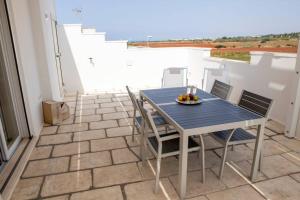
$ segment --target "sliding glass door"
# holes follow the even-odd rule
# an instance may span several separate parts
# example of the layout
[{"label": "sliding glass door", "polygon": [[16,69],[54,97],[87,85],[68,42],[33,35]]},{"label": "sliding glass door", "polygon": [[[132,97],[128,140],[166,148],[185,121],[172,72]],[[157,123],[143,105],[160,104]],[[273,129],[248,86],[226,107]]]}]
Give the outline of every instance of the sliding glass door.
[{"label": "sliding glass door", "polygon": [[2,158],[6,161],[10,159],[22,138],[28,136],[28,129],[22,95],[20,84],[18,71],[13,43],[10,26],[5,3],[5,0],[0,0],[0,149],[2,153]]}]

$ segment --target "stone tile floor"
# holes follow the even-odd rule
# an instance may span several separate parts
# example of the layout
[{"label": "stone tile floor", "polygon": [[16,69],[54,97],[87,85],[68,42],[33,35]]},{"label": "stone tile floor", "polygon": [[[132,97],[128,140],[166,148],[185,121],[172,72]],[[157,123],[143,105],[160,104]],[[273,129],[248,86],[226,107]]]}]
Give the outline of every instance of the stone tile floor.
[{"label": "stone tile floor", "polygon": [[[93,95],[70,96],[65,99],[71,107],[71,117],[57,126],[45,126],[21,178],[12,196],[13,200],[39,199],[58,200],[130,200],[179,199],[177,190],[178,186],[178,157],[165,158],[162,162],[160,193],[153,194],[155,161],[152,154],[148,152],[149,161],[143,166],[139,158],[139,135],[135,136],[136,142],[131,142],[132,109],[131,103],[126,95],[118,94]],[[263,167],[256,182],[252,183],[246,178],[250,172],[254,144],[234,146],[233,151],[229,151],[228,160],[222,181],[217,178],[220,162],[220,145],[209,136],[205,136],[206,152],[206,184],[201,183],[200,161],[195,153],[189,155],[187,199],[196,200],[256,200],[264,199],[281,200],[286,199],[293,200],[300,199],[300,141],[289,139],[273,131],[266,129],[264,160]]]}]

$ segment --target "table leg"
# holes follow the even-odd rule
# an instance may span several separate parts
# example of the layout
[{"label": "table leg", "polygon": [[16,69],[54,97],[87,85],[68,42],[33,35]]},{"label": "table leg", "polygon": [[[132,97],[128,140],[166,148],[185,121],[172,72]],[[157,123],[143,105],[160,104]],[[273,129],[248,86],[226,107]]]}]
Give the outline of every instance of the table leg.
[{"label": "table leg", "polygon": [[179,189],[180,199],[184,199],[184,198],[186,194],[186,190],[187,174],[187,167],[188,149],[188,137],[186,134],[182,133],[181,135],[180,133],[180,151],[179,162],[180,160],[179,167]]},{"label": "table leg", "polygon": [[[145,153],[146,148],[144,144],[145,142],[145,124],[143,120],[141,126],[141,131],[140,146],[140,156],[142,163],[143,167],[145,164],[145,163],[146,151]],[[140,101],[142,106],[144,106],[143,99],[143,97],[140,92]]]},{"label": "table leg", "polygon": [[146,135],[145,134],[145,125],[144,120],[141,125],[141,129],[140,144],[140,156],[142,163],[143,166],[145,166],[146,154],[145,156],[146,152],[145,139]]},{"label": "table leg", "polygon": [[140,101],[142,106],[144,106],[144,99],[142,95],[140,93]]},{"label": "table leg", "polygon": [[250,178],[253,182],[257,176],[259,164],[260,161],[261,151],[263,144],[264,137],[265,121],[258,126],[257,135],[255,146],[253,160],[251,170]]}]

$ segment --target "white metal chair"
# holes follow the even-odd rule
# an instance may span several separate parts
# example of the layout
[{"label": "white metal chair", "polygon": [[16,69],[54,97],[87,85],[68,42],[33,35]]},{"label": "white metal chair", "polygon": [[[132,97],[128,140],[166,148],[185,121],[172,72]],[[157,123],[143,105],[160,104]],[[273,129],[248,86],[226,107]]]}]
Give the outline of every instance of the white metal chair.
[{"label": "white metal chair", "polygon": [[[132,136],[132,140],[134,143],[134,139],[135,129],[136,129],[141,133],[142,124],[142,120],[143,120],[142,116],[137,116],[137,111],[139,111],[140,113],[137,103],[137,99],[134,93],[133,94],[127,85],[126,87],[128,93],[133,105],[133,121]],[[164,127],[167,133],[169,126],[169,124],[165,121],[163,117],[161,116],[156,112],[152,112],[153,118],[156,126],[159,127]]]},{"label": "white metal chair", "polygon": [[[159,179],[160,175],[161,159],[167,157],[179,155],[179,146],[180,142],[179,133],[175,131],[176,132],[165,133],[163,134],[158,132],[157,128],[155,124],[154,119],[150,112],[143,108],[140,101],[138,101],[138,105],[141,112],[141,114],[144,119],[145,124],[143,131],[143,142],[140,144],[147,148],[147,143],[157,160],[156,173],[155,188],[155,192],[157,192],[159,187]],[[199,151],[201,150],[202,156],[202,180],[204,184],[205,178],[205,158],[204,153],[205,155],[204,143],[201,135],[201,146],[190,137],[188,143],[188,152]],[[148,135],[151,130],[152,135]]]},{"label": "white metal chair", "polygon": [[162,88],[176,87],[180,87],[187,86],[188,84],[188,80],[187,76],[188,72],[187,68],[179,68],[171,67],[173,68],[168,68],[164,69],[162,80]]},{"label": "white metal chair", "polygon": [[215,81],[210,93],[216,96],[225,100],[227,100],[229,97],[232,90],[232,86],[229,85],[220,81],[216,80]]},{"label": "white metal chair", "polygon": [[[219,173],[219,177],[221,180],[223,173],[226,159],[228,146],[233,145],[250,143],[251,142],[255,142],[256,138],[256,136],[251,133],[246,131],[246,130],[239,128],[238,129],[228,130],[216,132],[212,134],[213,137],[224,146],[224,149],[222,157],[222,161]],[[261,116],[266,117],[267,117],[268,114],[272,104],[272,99],[267,98],[244,90],[242,93],[238,106],[239,106],[247,110],[255,113]],[[260,156],[259,168],[261,171],[262,159],[263,157],[262,152]]]}]

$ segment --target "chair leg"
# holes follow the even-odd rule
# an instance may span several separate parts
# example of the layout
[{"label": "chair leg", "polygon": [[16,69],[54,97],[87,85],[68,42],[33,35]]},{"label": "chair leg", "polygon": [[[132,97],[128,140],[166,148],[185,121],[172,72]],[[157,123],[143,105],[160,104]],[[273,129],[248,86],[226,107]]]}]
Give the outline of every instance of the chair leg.
[{"label": "chair leg", "polygon": [[135,141],[134,137],[135,131],[135,125],[133,125],[132,132],[132,140],[133,144]]},{"label": "chair leg", "polygon": [[136,113],[136,109],[134,109],[133,122],[132,136],[132,141],[134,144],[134,139],[135,129],[135,125]]},{"label": "chair leg", "polygon": [[[200,149],[198,152],[197,157],[200,159],[202,152],[202,144],[200,136],[201,137],[199,134],[199,139],[198,145],[199,144],[201,148]],[[198,136],[190,136],[193,137],[195,140],[196,138],[197,140]]]},{"label": "chair leg", "polygon": [[204,136],[200,135],[201,151],[201,157],[202,161],[201,159],[202,167],[202,182],[204,185],[205,181],[205,169],[206,171],[205,166],[205,149],[203,137]]},{"label": "chair leg", "polygon": [[224,148],[223,154],[222,157],[222,161],[219,173],[219,179],[222,179],[223,172],[224,170],[225,164],[227,153],[228,145],[226,144]]},{"label": "chair leg", "polygon": [[155,187],[155,191],[153,192],[157,193],[159,189],[159,182],[160,176],[161,160],[161,153],[158,153],[156,170],[156,174]]},{"label": "chair leg", "polygon": [[144,124],[143,123],[141,129],[140,148],[140,156],[142,163],[143,166],[145,166],[146,154],[145,156],[146,152],[145,137],[146,137],[145,132]]},{"label": "chair leg", "polygon": [[142,163],[143,164],[144,164],[145,158],[145,153],[144,138],[144,134],[141,135],[140,144],[140,156]]},{"label": "chair leg", "polygon": [[263,157],[263,151],[261,151],[259,163],[259,171],[261,172],[262,171]]}]

